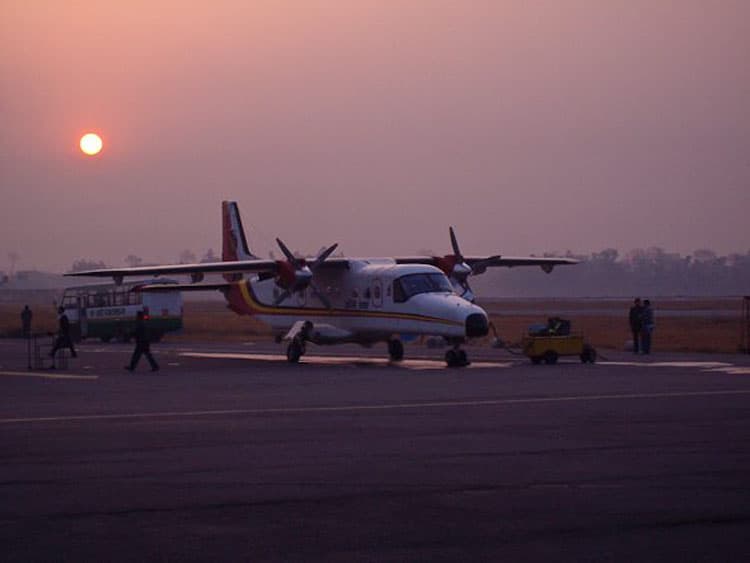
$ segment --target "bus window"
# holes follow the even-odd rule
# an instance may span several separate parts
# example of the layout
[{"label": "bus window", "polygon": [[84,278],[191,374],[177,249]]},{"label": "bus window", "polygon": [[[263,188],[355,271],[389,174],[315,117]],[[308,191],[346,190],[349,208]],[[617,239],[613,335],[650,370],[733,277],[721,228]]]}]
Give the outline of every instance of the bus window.
[{"label": "bus window", "polygon": [[114,297],[115,297],[114,301],[114,305],[117,306],[122,306],[127,304],[127,297],[124,291],[119,290],[115,292]]}]

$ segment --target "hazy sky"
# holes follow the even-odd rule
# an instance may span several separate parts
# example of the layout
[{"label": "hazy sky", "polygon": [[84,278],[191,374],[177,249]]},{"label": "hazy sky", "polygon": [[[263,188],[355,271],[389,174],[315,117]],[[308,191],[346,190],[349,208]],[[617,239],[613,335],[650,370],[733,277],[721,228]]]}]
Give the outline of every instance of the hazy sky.
[{"label": "hazy sky", "polygon": [[[253,251],[266,257],[276,235],[305,253],[338,241],[347,255],[411,254],[420,249],[449,251],[448,224],[456,227],[464,252],[517,254],[658,246],[685,253],[706,246],[725,253],[750,250],[750,3],[745,0],[500,1],[381,0],[208,2],[4,0],[0,4],[0,269],[7,269],[6,253],[16,251],[23,257],[18,267],[66,270],[75,258],[98,258],[118,267],[131,252],[151,261],[174,262],[182,249],[220,249],[220,200],[238,199]],[[106,146],[98,158],[83,157],[76,143],[89,129],[100,133]]]}]

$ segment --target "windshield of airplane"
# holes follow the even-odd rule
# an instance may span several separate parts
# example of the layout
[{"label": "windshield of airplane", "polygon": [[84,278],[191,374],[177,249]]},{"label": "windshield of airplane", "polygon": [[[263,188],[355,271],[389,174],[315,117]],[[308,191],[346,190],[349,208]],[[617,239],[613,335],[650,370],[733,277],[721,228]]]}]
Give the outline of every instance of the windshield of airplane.
[{"label": "windshield of airplane", "polygon": [[441,273],[417,273],[403,276],[394,280],[393,285],[394,302],[404,302],[416,294],[433,292],[446,293],[452,293],[453,289],[449,281],[445,275]]}]

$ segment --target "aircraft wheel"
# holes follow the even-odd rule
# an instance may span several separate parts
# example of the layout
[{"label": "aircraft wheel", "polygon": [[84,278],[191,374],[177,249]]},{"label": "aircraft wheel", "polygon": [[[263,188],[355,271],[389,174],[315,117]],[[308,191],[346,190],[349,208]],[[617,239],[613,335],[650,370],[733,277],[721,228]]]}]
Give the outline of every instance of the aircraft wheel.
[{"label": "aircraft wheel", "polygon": [[390,360],[396,362],[403,360],[404,354],[404,348],[402,342],[398,339],[392,339],[388,341],[388,349]]},{"label": "aircraft wheel", "polygon": [[558,358],[558,354],[554,351],[553,350],[549,350],[545,352],[544,356],[544,360],[546,364],[551,365],[557,363]]},{"label": "aircraft wheel", "polygon": [[470,363],[468,359],[467,352],[466,354],[465,350],[462,349],[458,351],[458,356],[459,364],[462,366],[468,366]]},{"label": "aircraft wheel", "polygon": [[302,342],[295,338],[289,344],[287,348],[287,358],[290,363],[298,363],[301,357],[304,353],[304,346]]},{"label": "aircraft wheel", "polygon": [[468,357],[465,351],[461,349],[456,349],[452,348],[447,351],[445,355],[445,360],[448,367],[463,367],[469,365]]},{"label": "aircraft wheel", "polygon": [[535,365],[537,365],[541,364],[543,358],[540,356],[534,356],[530,358],[531,362]]}]

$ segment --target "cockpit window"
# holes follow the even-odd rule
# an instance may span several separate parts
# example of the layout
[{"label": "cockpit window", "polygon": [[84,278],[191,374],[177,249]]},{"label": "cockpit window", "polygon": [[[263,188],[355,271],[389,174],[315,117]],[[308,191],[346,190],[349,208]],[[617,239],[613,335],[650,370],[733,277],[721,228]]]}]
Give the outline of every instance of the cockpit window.
[{"label": "cockpit window", "polygon": [[444,293],[451,293],[453,289],[449,281],[445,275],[441,273],[420,273],[402,276],[393,281],[393,294],[394,302],[404,302],[416,294],[433,292]]}]

